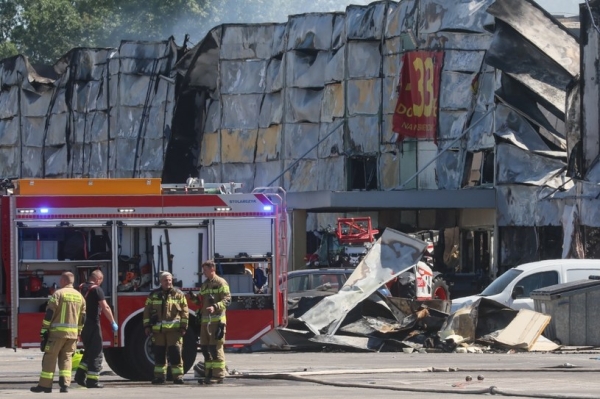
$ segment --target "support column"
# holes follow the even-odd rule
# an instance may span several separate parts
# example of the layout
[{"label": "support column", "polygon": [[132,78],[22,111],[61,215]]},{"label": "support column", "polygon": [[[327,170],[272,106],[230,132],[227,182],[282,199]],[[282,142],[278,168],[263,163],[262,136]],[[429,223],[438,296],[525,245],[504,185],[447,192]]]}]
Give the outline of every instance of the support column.
[{"label": "support column", "polygon": [[288,271],[295,270],[304,269],[304,259],[307,249],[306,230],[307,210],[296,209],[291,211],[292,244],[291,249],[292,253],[290,259],[290,264],[288,264]]}]

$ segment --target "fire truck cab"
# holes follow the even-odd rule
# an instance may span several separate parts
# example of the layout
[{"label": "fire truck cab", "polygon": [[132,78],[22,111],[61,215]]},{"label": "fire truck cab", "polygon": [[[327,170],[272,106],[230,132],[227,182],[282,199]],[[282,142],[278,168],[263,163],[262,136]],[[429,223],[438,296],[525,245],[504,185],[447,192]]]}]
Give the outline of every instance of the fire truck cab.
[{"label": "fire truck cab", "polygon": [[[0,229],[2,270],[0,283],[0,341],[4,347],[23,348],[40,347],[39,333],[48,297],[56,290],[60,275],[66,270],[75,274],[75,287],[86,280],[91,272],[98,269],[104,273],[103,289],[119,325],[119,330],[114,334],[105,317],[101,317],[106,362],[117,375],[132,380],[148,380],[152,379],[153,359],[149,340],[143,332],[142,317],[144,304],[149,292],[159,286],[158,275],[163,270],[173,273],[175,286],[185,292],[198,290],[203,278],[200,264],[213,258],[217,265],[217,273],[228,281],[233,300],[227,311],[226,346],[243,346],[251,344],[272,330],[288,323],[284,286],[276,283],[285,280],[288,226],[285,205],[285,191],[275,188],[257,189],[251,193],[239,193],[240,183],[204,184],[195,178],[182,185],[162,185],[159,178],[137,178],[133,179],[19,179],[5,185],[5,194],[0,199]],[[186,372],[194,365],[197,352],[196,306],[190,302],[190,327],[184,339],[184,363]]]}]

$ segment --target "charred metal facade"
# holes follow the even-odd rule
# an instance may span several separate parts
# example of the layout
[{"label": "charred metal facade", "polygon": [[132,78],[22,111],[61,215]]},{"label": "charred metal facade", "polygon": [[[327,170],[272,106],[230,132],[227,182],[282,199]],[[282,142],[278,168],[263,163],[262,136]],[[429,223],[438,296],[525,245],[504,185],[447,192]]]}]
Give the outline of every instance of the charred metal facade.
[{"label": "charred metal facade", "polygon": [[[304,233],[335,223],[337,215],[370,215],[379,228],[390,227],[403,231],[452,230],[441,254],[449,257],[451,247],[459,247],[461,256],[458,268],[447,265],[449,271],[491,278],[508,267],[531,260],[586,255],[584,226],[593,229],[599,226],[598,204],[598,40],[597,1],[590,1],[592,11],[582,8],[582,41],[531,0],[385,0],[365,6],[349,6],[343,13],[316,13],[290,16],[287,23],[224,25],[213,28],[197,46],[184,53],[170,41],[159,43],[123,43],[118,50],[76,48],[54,66],[55,77],[40,77],[22,56],[0,63],[0,174],[39,177],[98,177],[161,176],[168,182],[181,182],[191,173],[208,181],[242,181],[247,189],[276,184],[286,188],[294,224],[294,263],[298,269],[307,248]],[[416,50],[444,50],[439,102],[437,142],[412,139],[397,143],[392,127],[403,54]]]},{"label": "charred metal facade", "polygon": [[145,43],[124,41],[118,49],[73,49],[57,62],[51,70],[36,71],[24,56],[18,56],[0,61],[0,176],[57,178],[106,177],[161,177],[163,169],[166,148],[169,137],[175,103],[174,82],[169,77],[177,60],[177,48],[172,40],[163,42]]}]

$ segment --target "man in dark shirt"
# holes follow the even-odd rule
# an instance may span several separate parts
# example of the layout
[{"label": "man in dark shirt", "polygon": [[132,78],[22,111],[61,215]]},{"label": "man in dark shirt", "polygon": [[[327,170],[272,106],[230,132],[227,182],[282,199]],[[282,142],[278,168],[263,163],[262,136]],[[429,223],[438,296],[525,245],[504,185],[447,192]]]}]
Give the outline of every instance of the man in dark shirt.
[{"label": "man in dark shirt", "polygon": [[111,310],[105,299],[105,295],[101,285],[103,281],[103,273],[99,270],[95,270],[90,275],[88,282],[81,284],[80,291],[86,300],[87,316],[81,335],[81,339],[84,347],[84,353],[75,376],[75,381],[80,385],[90,388],[103,388],[103,384],[99,384],[99,376],[102,368],[103,356],[103,342],[100,321],[100,312],[104,313],[110,322],[114,333],[119,329]]}]

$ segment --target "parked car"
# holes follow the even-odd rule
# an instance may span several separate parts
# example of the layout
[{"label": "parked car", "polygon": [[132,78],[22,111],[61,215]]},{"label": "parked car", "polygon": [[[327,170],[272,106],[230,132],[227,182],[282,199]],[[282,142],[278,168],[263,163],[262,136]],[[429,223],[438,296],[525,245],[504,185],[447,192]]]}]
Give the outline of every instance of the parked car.
[{"label": "parked car", "polygon": [[[289,298],[295,298],[305,296],[315,296],[330,295],[338,292],[355,269],[353,268],[329,268],[317,269],[305,269],[292,271],[287,274],[287,286]],[[389,290],[383,287],[378,290],[382,295],[390,296]]]},{"label": "parked car", "polygon": [[590,275],[600,275],[600,259],[556,259],[527,263],[510,269],[497,278],[479,294],[455,299],[452,300],[451,312],[454,312],[462,307],[470,304],[482,296],[496,301],[515,309],[529,309],[534,310],[534,303],[530,296],[531,292],[537,289],[553,285],[579,280],[589,279]]}]

